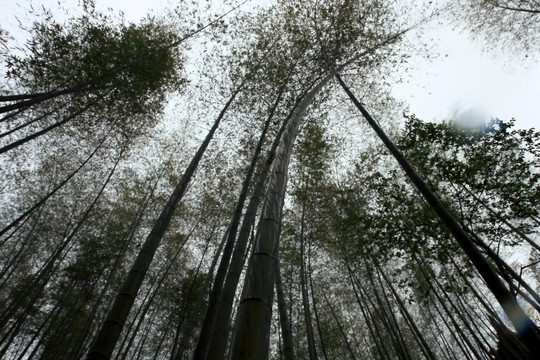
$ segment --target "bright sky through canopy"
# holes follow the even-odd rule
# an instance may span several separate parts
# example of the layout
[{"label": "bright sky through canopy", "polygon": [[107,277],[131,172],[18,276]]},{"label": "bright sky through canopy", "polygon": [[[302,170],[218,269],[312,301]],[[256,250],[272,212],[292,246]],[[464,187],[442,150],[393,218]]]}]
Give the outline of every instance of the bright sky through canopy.
[{"label": "bright sky through canopy", "polygon": [[[442,55],[430,62],[420,57],[413,57],[409,62],[413,70],[405,74],[403,83],[394,85],[393,95],[409,105],[408,113],[413,113],[423,120],[430,121],[457,118],[468,123],[475,123],[495,116],[505,121],[515,117],[517,126],[523,128],[535,127],[540,129],[540,53],[529,53],[526,63],[521,61],[524,54],[515,54],[516,60],[510,63],[510,54],[504,54],[499,58],[495,51],[489,52],[482,51],[479,43],[472,42],[466,34],[462,34],[443,27],[435,32],[432,27],[427,35],[437,42],[435,49]],[[149,2],[141,2],[129,0],[96,0],[97,7],[101,10],[108,8],[124,12],[127,20],[136,21],[152,10],[158,14],[170,3],[166,0],[156,0]],[[58,1],[45,0],[36,5],[35,2],[4,0],[0,0],[0,21],[3,27],[15,35],[17,23],[14,16],[24,19],[25,12],[31,2],[34,7],[43,6],[58,10]],[[74,0],[59,1],[63,7],[70,9],[77,7],[78,1]]]},{"label": "bright sky through canopy", "polygon": [[[404,77],[404,82],[394,87],[394,95],[406,101],[410,107],[410,111],[422,119],[431,121],[458,117],[460,120],[476,122],[494,117],[504,120],[515,118],[517,126],[523,128],[540,127],[540,67],[538,63],[539,54],[526,54],[533,59],[522,60],[523,54],[516,54],[515,63],[509,63],[510,55],[505,53],[498,59],[495,52],[487,52],[482,50],[479,43],[472,42],[467,35],[447,28],[435,33],[436,49],[441,55],[431,62],[417,57],[410,60],[414,70]],[[428,36],[435,36],[432,32]]]}]

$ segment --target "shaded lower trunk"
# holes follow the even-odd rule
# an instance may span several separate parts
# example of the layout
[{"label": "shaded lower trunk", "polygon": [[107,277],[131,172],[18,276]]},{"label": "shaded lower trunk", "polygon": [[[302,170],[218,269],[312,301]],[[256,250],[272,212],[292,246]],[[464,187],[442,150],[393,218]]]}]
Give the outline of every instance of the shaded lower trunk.
[{"label": "shaded lower trunk", "polygon": [[261,216],[244,283],[243,295],[239,306],[230,355],[231,359],[265,359],[268,355],[269,334],[272,308],[276,258],[274,258],[279,237],[282,212],[288,177],[288,167],[295,139],[305,110],[314,98],[333,76],[328,75],[324,78],[303,98],[294,111],[290,121],[277,150]]},{"label": "shaded lower trunk", "polygon": [[279,260],[278,258],[276,277],[276,292],[277,296],[281,330],[282,335],[283,349],[284,360],[295,360],[293,345],[292,334],[289,318],[287,312],[287,306],[283,290],[281,274],[281,269]]},{"label": "shaded lower trunk", "polygon": [[306,281],[305,258],[305,238],[304,234],[305,214],[305,203],[302,208],[300,224],[300,280],[303,307],[304,321],[308,346],[308,352],[310,360],[316,360],[317,356],[311,319],[310,306],[309,301]]},{"label": "shaded lower trunk", "polygon": [[220,295],[222,291],[232,254],[248,190],[254,172],[272,119],[276,109],[281,99],[285,86],[285,84],[281,89],[266,121],[260,136],[250,164],[247,170],[233,216],[230,223],[229,230],[225,236],[227,240],[210,295],[207,310],[194,354],[194,359],[211,359],[215,358],[216,354],[223,354],[226,345],[227,337],[221,328],[214,330],[214,326],[215,322],[221,320],[216,318],[217,309]]}]

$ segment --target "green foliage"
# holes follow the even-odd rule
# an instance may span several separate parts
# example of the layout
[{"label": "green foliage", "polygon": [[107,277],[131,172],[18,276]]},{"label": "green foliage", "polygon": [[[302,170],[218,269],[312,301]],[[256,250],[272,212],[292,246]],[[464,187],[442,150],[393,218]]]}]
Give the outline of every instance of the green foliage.
[{"label": "green foliage", "polygon": [[299,202],[308,201],[314,204],[320,196],[320,193],[328,177],[329,163],[332,152],[332,147],[322,125],[315,122],[308,122],[303,130],[303,135],[297,146],[296,155],[298,163],[298,173],[297,178],[301,181],[295,193],[299,200]]},{"label": "green foliage", "polygon": [[[348,60],[367,48],[374,46],[383,40],[387,39],[394,29],[395,22],[391,9],[387,3],[379,1],[320,1],[308,2],[308,4],[285,0],[281,2],[286,12],[285,19],[285,28],[289,35],[288,40],[293,46],[305,50],[321,68],[327,69],[329,65],[334,66]],[[360,61],[365,65],[376,60],[376,54],[371,54]]]},{"label": "green foliage", "polygon": [[[515,244],[520,238],[504,225],[497,216],[487,210],[483,204],[490,206],[499,216],[512,223],[524,233],[531,233],[534,229],[534,222],[529,218],[539,213],[540,183],[538,168],[538,154],[540,134],[532,130],[513,130],[513,121],[506,123],[499,120],[493,120],[480,129],[465,129],[452,122],[438,124],[422,122],[413,116],[409,116],[403,133],[398,140],[399,147],[455,214],[460,221],[488,242]],[[336,237],[330,239],[330,246],[351,259],[374,258],[382,263],[392,261],[395,267],[403,266],[416,273],[413,258],[417,257],[442,265],[455,261],[460,263],[460,251],[448,232],[429,207],[403,178],[402,170],[389,168],[384,162],[385,157],[371,153],[360,159],[355,171],[350,174],[347,180],[338,186],[334,185],[327,191],[326,211],[331,215],[331,224]]]},{"label": "green foliage", "polygon": [[139,24],[125,23],[121,18],[119,22],[110,15],[99,13],[89,6],[81,16],[69,19],[66,23],[59,23],[50,18],[35,23],[29,31],[31,37],[26,46],[26,53],[25,57],[11,56],[7,58],[7,75],[21,88],[20,92],[37,93],[72,88],[78,89],[62,106],[80,108],[92,101],[99,100],[99,109],[109,116],[100,116],[98,121],[114,121],[119,114],[125,118],[140,113],[148,115],[146,120],[154,123],[156,114],[161,111],[167,92],[178,90],[183,81],[180,76],[179,71],[182,65],[182,59],[178,51],[174,49],[163,50],[164,47],[175,41],[175,35],[169,26],[153,18],[146,18]]},{"label": "green foliage", "polygon": [[[307,356],[301,312],[299,262],[308,262],[313,283],[311,305],[317,305],[322,339],[329,358],[348,358],[345,339],[364,357],[375,357],[378,341],[390,356],[400,357],[393,331],[410,327],[397,307],[400,298],[414,307],[417,300],[433,300],[434,293],[452,293],[465,302],[470,300],[457,282],[453,263],[466,264],[456,243],[383,149],[367,146],[352,169],[336,169],[336,136],[349,130],[339,122],[343,113],[331,113],[334,89],[328,86],[309,107],[295,146],[289,171],[291,199],[285,199],[284,220],[281,225],[280,258],[299,359]],[[135,301],[141,312],[130,316],[130,321],[142,319],[142,309],[149,304],[141,327],[123,331],[125,339],[133,338],[135,343],[125,345],[118,355],[159,358],[173,354],[190,315],[197,301],[219,240],[224,234],[255,139],[282,86],[284,90],[269,131],[269,140],[294,106],[336,64],[341,64],[386,39],[395,32],[396,18],[387,1],[296,1],[284,0],[249,19],[239,19],[238,32],[228,36],[230,42],[206,38],[218,45],[204,49],[228,54],[223,57],[208,56],[201,72],[210,78],[221,70],[228,75],[204,83],[221,96],[247,78],[243,88],[227,115],[229,129],[207,151],[192,184],[181,203]],[[155,123],[168,91],[179,90],[182,59],[176,50],[156,51],[177,39],[169,26],[150,18],[135,26],[96,12],[91,1],[84,1],[85,14],[61,24],[50,20],[33,26],[27,58],[10,57],[9,77],[27,92],[42,92],[81,85],[81,92],[58,97],[32,109],[31,114],[60,108],[47,122],[95,101],[99,103],[67,130],[89,135],[88,145],[92,145],[92,126],[119,124],[126,136]],[[150,179],[153,166],[139,164],[162,159],[164,150],[149,158],[145,152],[152,146],[134,145],[140,154],[128,154],[122,177],[114,179],[43,287],[39,302],[18,304],[29,320],[14,331],[21,340],[6,345],[13,349],[35,344],[45,357],[58,358],[68,351],[79,356],[89,345],[133,258],[183,170],[184,154],[174,151],[161,183]],[[431,124],[410,116],[397,144],[462,222],[488,241],[514,242],[514,238],[472,193],[527,234],[534,230],[530,216],[538,216],[540,192],[540,135],[534,131],[513,130],[513,124],[495,120],[481,129],[463,129],[452,123]],[[10,260],[12,252],[19,251],[13,267],[16,271],[0,295],[0,305],[9,305],[11,298],[29,287],[31,276],[66,235],[86,207],[113,151],[96,155],[95,168],[79,175],[43,207],[43,215],[36,214],[0,249],[2,258]],[[57,140],[63,150],[51,155],[53,140],[41,138],[49,147],[46,159],[26,176],[16,177],[26,186],[20,191],[39,195],[65,176],[56,172],[81,161],[70,154],[79,145]],[[379,49],[346,68],[347,76],[363,80],[355,85],[370,89],[371,75],[381,81],[381,64],[392,50]],[[192,118],[201,129],[220,105],[199,86],[202,102]],[[421,356],[411,332],[403,331],[403,343],[413,359]],[[176,136],[187,158],[199,132]],[[382,268],[386,268],[399,294],[393,298],[379,277]],[[306,244],[309,261],[301,258],[298,241],[301,231]],[[437,291],[431,280],[447,270]],[[205,314],[197,313],[195,334]],[[367,333],[367,326],[379,329],[376,337]],[[197,107],[188,105],[177,109],[188,112]],[[16,210],[28,208],[27,201],[18,205]],[[239,157],[235,144],[245,147]],[[268,139],[263,146],[263,155],[270,144]],[[57,332],[71,334],[58,339]],[[109,147],[118,151],[117,141]],[[36,234],[29,228],[36,222]],[[36,342],[27,340],[36,333]],[[70,138],[64,132],[58,138]],[[338,316],[330,312],[330,303]]]},{"label": "green foliage", "polygon": [[[507,123],[495,118],[479,129],[468,129],[451,122],[438,124],[422,122],[413,116],[408,116],[405,131],[398,144],[409,159],[453,207],[458,218],[468,226],[474,228],[493,241],[505,234],[505,230],[500,227],[495,215],[486,211],[481,202],[486,203],[506,220],[515,221],[538,215],[539,211],[538,202],[540,195],[540,175],[538,166],[540,145],[540,133],[533,130],[513,130],[514,120]],[[526,221],[520,223],[519,227],[526,233],[532,232],[531,224]]]}]

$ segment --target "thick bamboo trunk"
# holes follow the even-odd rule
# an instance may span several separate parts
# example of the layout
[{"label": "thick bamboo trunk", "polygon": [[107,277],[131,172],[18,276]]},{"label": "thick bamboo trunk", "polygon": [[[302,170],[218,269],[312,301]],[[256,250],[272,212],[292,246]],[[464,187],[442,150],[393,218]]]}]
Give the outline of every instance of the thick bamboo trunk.
[{"label": "thick bamboo trunk", "polygon": [[[228,332],[229,322],[232,311],[232,306],[237,287],[242,269],[245,263],[246,251],[250,234],[263,191],[264,185],[274,159],[276,150],[278,146],[282,135],[285,130],[290,116],[282,125],[275,138],[264,165],[258,176],[257,181],[255,185],[242,222],[223,288],[221,292],[213,326],[213,334],[222,334],[221,337],[228,337]],[[216,356],[220,357],[224,356],[224,349],[221,354]]]},{"label": "thick bamboo trunk", "polygon": [[239,306],[230,354],[230,359],[264,359],[268,356],[269,333],[272,309],[274,283],[275,281],[276,260],[274,256],[278,242],[284,198],[288,177],[288,166],[294,143],[302,118],[307,107],[326,84],[340,71],[367,54],[394,41],[408,30],[405,30],[389,37],[373,47],[358,54],[342,64],[321,79],[306,95],[294,110],[287,128],[284,134],[276,154],[264,204],[244,283],[243,295]]},{"label": "thick bamboo trunk", "polygon": [[226,345],[226,338],[218,328],[218,333],[213,335],[219,298],[222,291],[233,250],[249,186],[251,182],[271,121],[280,102],[286,83],[281,88],[274,104],[266,120],[250,164],[245,176],[237,203],[230,223],[229,230],[226,235],[227,240],[210,295],[208,305],[196,349],[195,348],[194,359],[212,359],[217,354],[223,353]]},{"label": "thick bamboo trunk", "polygon": [[313,99],[330,80],[333,75],[328,75],[319,82],[302,100],[294,111],[277,151],[262,212],[245,279],[243,294],[238,311],[237,318],[230,355],[232,359],[263,359],[267,357],[275,275],[275,260],[274,256],[279,236],[283,204],[288,177],[288,166],[294,143],[304,112]]}]

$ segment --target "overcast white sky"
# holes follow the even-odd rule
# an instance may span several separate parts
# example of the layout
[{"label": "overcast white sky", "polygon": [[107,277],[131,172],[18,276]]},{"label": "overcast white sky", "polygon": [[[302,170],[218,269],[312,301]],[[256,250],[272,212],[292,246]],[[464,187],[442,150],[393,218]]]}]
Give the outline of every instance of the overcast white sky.
[{"label": "overcast white sky", "polygon": [[[395,86],[394,95],[408,103],[410,112],[425,120],[439,120],[460,117],[466,121],[477,121],[481,119],[487,119],[491,116],[507,120],[514,117],[519,127],[540,127],[540,54],[528,54],[534,61],[528,61],[528,66],[507,63],[509,56],[499,60],[492,54],[483,53],[479,45],[470,41],[467,36],[448,29],[442,29],[435,34],[431,31],[429,36],[436,39],[439,52],[444,55],[437,60],[429,62],[420,59],[411,59],[411,63],[416,65],[414,70],[408,73],[404,83]],[[97,6],[102,9],[110,7],[116,10],[122,10],[128,20],[136,21],[153,8],[158,11],[168,4],[168,0],[139,1],[129,0],[96,0]],[[26,0],[0,0],[0,22],[5,29],[12,30],[18,26],[14,16],[24,18],[30,2]],[[31,1],[35,8],[43,4],[52,8],[57,8],[58,0]],[[71,8],[77,5],[77,0],[60,0],[64,7]]]},{"label": "overcast white sky", "polygon": [[516,62],[508,64],[509,54],[498,59],[494,53],[487,53],[481,49],[480,44],[471,41],[468,36],[446,28],[437,32],[437,46],[441,55],[437,60],[430,62],[419,59],[415,70],[411,72],[407,78],[409,83],[395,85],[395,95],[407,101],[411,111],[424,120],[446,119],[458,116],[475,122],[480,118],[488,119],[492,116],[507,120],[514,117],[519,127],[533,127],[540,128],[540,68],[539,64],[540,54],[528,53],[529,57],[536,57],[535,60],[529,60],[525,63],[518,62],[520,56],[516,54]]}]

